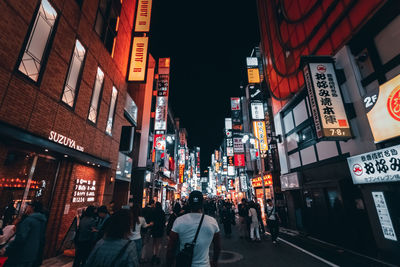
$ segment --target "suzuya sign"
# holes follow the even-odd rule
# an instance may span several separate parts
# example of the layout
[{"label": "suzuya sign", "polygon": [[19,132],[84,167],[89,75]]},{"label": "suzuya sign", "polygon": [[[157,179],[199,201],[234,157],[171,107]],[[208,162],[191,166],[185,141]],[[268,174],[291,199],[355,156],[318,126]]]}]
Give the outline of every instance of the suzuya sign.
[{"label": "suzuya sign", "polygon": [[347,158],[349,168],[352,176],[353,182],[355,184],[382,183],[383,182],[400,182],[400,145],[395,146],[378,150]]},{"label": "suzuya sign", "polygon": [[301,57],[304,64],[303,70],[304,78],[308,92],[312,114],[318,139],[325,138],[323,139],[339,140],[348,139],[352,138],[349,122],[347,118],[339,85],[336,77],[333,59],[328,57],[309,56],[311,57]]},{"label": "suzuya sign", "polygon": [[54,131],[51,131],[48,138],[49,140],[60,144],[73,149],[83,152],[84,150],[85,149],[81,146],[76,144],[76,141],[72,139],[58,133]]}]

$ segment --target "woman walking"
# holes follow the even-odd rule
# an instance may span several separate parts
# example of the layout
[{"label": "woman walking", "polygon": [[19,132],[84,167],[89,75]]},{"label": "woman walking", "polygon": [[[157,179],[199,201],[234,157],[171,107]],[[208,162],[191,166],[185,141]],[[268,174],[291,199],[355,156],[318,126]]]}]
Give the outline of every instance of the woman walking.
[{"label": "woman walking", "polygon": [[135,242],[127,239],[131,232],[131,221],[130,210],[122,209],[113,214],[108,220],[109,220],[105,228],[105,233],[104,238],[99,241],[91,253],[86,263],[85,267],[126,267],[135,267],[139,266],[137,252]]},{"label": "woman walking", "polygon": [[139,206],[135,204],[131,209],[131,231],[128,238],[133,241],[134,241],[136,246],[137,256],[139,260],[139,263],[143,261],[141,256],[142,254],[142,241],[141,230],[142,228],[146,228],[153,225],[153,223],[147,224],[144,218],[145,217],[140,216],[140,208]]},{"label": "woman walking", "polygon": [[[256,241],[254,240],[260,241],[259,224],[256,208],[256,203],[255,205],[254,201],[251,201],[249,207],[250,207],[249,212],[249,214],[248,214],[251,219],[250,230],[250,237],[252,241]],[[255,240],[254,234],[254,230],[256,234],[256,238]]]},{"label": "woman walking", "polygon": [[152,263],[155,264],[160,264],[161,260],[160,259],[160,251],[162,239],[163,235],[164,235],[165,225],[166,220],[165,219],[165,214],[163,210],[162,211],[162,206],[160,202],[156,202],[155,208],[153,214],[152,222],[153,224],[152,228],[153,244],[153,252]]}]

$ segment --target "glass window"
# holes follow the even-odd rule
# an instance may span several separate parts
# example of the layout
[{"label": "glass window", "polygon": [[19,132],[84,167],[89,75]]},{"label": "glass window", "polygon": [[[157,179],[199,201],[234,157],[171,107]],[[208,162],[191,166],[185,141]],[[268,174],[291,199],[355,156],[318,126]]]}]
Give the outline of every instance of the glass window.
[{"label": "glass window", "polygon": [[95,25],[95,30],[100,37],[104,44],[107,50],[113,55],[113,51],[115,43],[115,39],[118,31],[119,17],[121,9],[121,2],[123,1],[117,0],[100,0],[97,12],[96,20]]},{"label": "glass window", "polygon": [[400,44],[400,16],[397,16],[394,20],[383,29],[374,39],[375,44],[382,62],[382,65],[386,63],[396,56],[400,54],[400,46],[395,44]]},{"label": "glass window", "polygon": [[98,113],[100,96],[103,85],[104,79],[104,73],[98,66],[96,78],[93,91],[92,96],[88,117],[88,119],[94,123],[96,123],[97,119],[97,115]]},{"label": "glass window", "polygon": [[136,124],[137,120],[137,111],[138,111],[137,107],[135,103],[129,95],[130,94],[126,94],[126,98],[125,107],[124,109],[126,113],[129,117],[130,121],[131,119],[133,123]]},{"label": "glass window", "polygon": [[308,118],[307,110],[306,107],[305,100],[302,100],[293,110],[294,118],[296,127],[297,126],[298,126],[304,121]]},{"label": "glass window", "polygon": [[62,97],[62,101],[71,107],[73,107],[75,101],[76,91],[78,87],[78,80],[80,75],[83,68],[83,63],[85,56],[86,50],[78,40],[76,40],[75,48],[70,64],[66,80]]},{"label": "glass window", "polygon": [[284,121],[285,133],[287,133],[293,129],[294,128],[294,124],[293,119],[292,112],[290,112],[284,116],[283,121]]},{"label": "glass window", "polygon": [[106,133],[110,135],[112,135],[112,131],[114,115],[116,106],[116,102],[118,94],[118,90],[113,86],[112,94],[111,99],[108,116],[106,128]]},{"label": "glass window", "polygon": [[55,22],[57,17],[57,12],[50,4],[47,0],[42,0],[38,11],[36,15],[34,23],[20,63],[18,69],[21,72],[26,75],[35,82],[38,81],[40,71],[42,63],[43,57],[48,46],[49,40],[54,27]]}]

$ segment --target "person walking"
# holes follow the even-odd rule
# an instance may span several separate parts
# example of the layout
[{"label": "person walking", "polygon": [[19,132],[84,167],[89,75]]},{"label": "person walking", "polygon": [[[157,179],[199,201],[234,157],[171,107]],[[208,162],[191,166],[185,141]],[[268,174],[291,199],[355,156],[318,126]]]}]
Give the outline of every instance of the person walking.
[{"label": "person walking", "polygon": [[106,223],[110,216],[107,208],[104,204],[103,206],[100,206],[97,210],[97,215],[96,230],[94,231],[98,232],[96,234],[96,239],[95,237],[96,242],[101,239],[104,235],[104,231]]},{"label": "person walking", "polygon": [[15,239],[11,241],[6,249],[5,255],[8,259],[4,266],[32,266],[37,267],[41,265],[42,261],[42,257],[45,238],[45,232],[47,217],[42,213],[43,209],[42,203],[38,201],[34,201],[27,204],[24,216],[25,218],[17,224]]},{"label": "person walking", "polygon": [[144,218],[145,217],[140,216],[140,207],[137,205],[135,203],[131,209],[131,231],[128,238],[133,241],[134,241],[136,246],[137,256],[139,260],[139,263],[143,262],[143,259],[141,258],[142,252],[142,243],[141,230],[142,228],[146,228],[150,226],[152,226],[152,224],[147,224]]},{"label": "person walking", "polygon": [[170,216],[168,220],[168,221],[166,229],[166,234],[169,235],[173,225],[177,217],[178,218],[181,214],[181,207],[179,203],[177,203],[174,205],[173,212]]},{"label": "person walking", "polygon": [[272,200],[271,199],[267,199],[267,205],[265,209],[266,217],[267,215],[267,225],[270,231],[272,243],[276,244],[278,236],[279,232],[279,226],[280,218],[277,212],[276,211],[275,205],[274,205]]},{"label": "person walking", "polygon": [[[249,210],[248,215],[251,219],[250,230],[250,237],[252,241],[261,241],[260,237],[259,228],[259,223],[256,208],[254,201],[251,201],[249,206]],[[254,236],[254,232],[255,232],[256,238],[256,240]]]},{"label": "person walking", "polygon": [[232,233],[232,226],[231,228],[234,218],[234,217],[232,213],[231,204],[228,202],[227,202],[223,205],[221,215],[221,221],[224,227],[224,232],[226,236],[226,237],[230,238]]},{"label": "person walking", "polygon": [[242,203],[238,204],[239,224],[239,235],[241,239],[246,237],[248,235],[245,233],[249,232],[247,230],[247,226],[248,210],[247,203],[245,198],[242,198],[241,202]]},{"label": "person walking", "polygon": [[262,217],[261,209],[261,205],[257,201],[255,202],[256,208],[258,221],[259,223],[260,233],[263,235],[265,233],[265,229]]},{"label": "person walking", "polygon": [[96,215],[94,206],[88,206],[83,213],[82,217],[79,222],[77,233],[75,239],[75,257],[73,267],[77,267],[84,266],[89,255],[94,245],[96,236],[96,224],[95,215]]},{"label": "person walking", "polygon": [[131,232],[131,220],[130,211],[126,209],[121,209],[113,214],[108,220],[110,220],[105,227],[105,231],[104,238],[97,242],[86,263],[85,267],[138,267],[139,265],[135,242],[128,239]]},{"label": "person walking", "polygon": [[[195,240],[193,252],[192,262],[191,266],[194,267],[210,267],[208,266],[216,267],[221,249],[220,238],[220,230],[217,222],[214,218],[203,213],[203,194],[199,191],[192,191],[189,196],[189,202],[190,212],[177,218],[175,221],[169,236],[169,242],[167,248],[167,267],[172,267],[176,257],[175,254],[178,243],[179,243],[179,250],[182,251],[187,245]],[[209,257],[209,248],[212,242],[213,243],[214,251],[211,263]],[[196,232],[198,231],[197,239],[195,241]]]},{"label": "person walking", "polygon": [[159,255],[161,246],[162,238],[164,234],[166,218],[165,220],[165,214],[162,208],[162,206],[160,202],[156,202],[155,207],[153,214],[153,218],[151,219],[152,227],[151,232],[153,239],[153,252],[152,263],[155,264],[160,264],[161,262]]}]

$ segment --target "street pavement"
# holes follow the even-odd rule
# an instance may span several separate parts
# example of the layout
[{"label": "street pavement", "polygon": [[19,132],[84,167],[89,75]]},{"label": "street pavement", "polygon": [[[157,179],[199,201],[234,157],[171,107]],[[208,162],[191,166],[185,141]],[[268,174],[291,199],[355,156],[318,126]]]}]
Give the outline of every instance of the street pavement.
[{"label": "street pavement", "polygon": [[[396,265],[388,265],[370,258],[364,257],[328,244],[324,244],[314,240],[302,237],[295,233],[283,229],[277,244],[272,243],[268,234],[262,235],[262,241],[258,243],[245,239],[240,239],[238,235],[238,226],[232,226],[232,235],[229,239],[224,235],[222,225],[220,225],[222,241],[222,251],[219,260],[219,266],[246,267],[300,267],[304,266],[311,267],[329,266],[334,267],[338,266],[345,267],[382,267],[398,266]],[[145,242],[143,249],[144,256],[149,261],[141,265],[141,267],[165,266],[165,257],[167,245],[167,238],[164,238],[161,251],[161,264],[157,265],[152,265],[150,261],[152,254],[152,242],[150,237]],[[73,259],[65,256],[60,256],[45,261],[43,266],[66,267],[71,267]],[[209,251],[212,252],[212,246]]]}]

